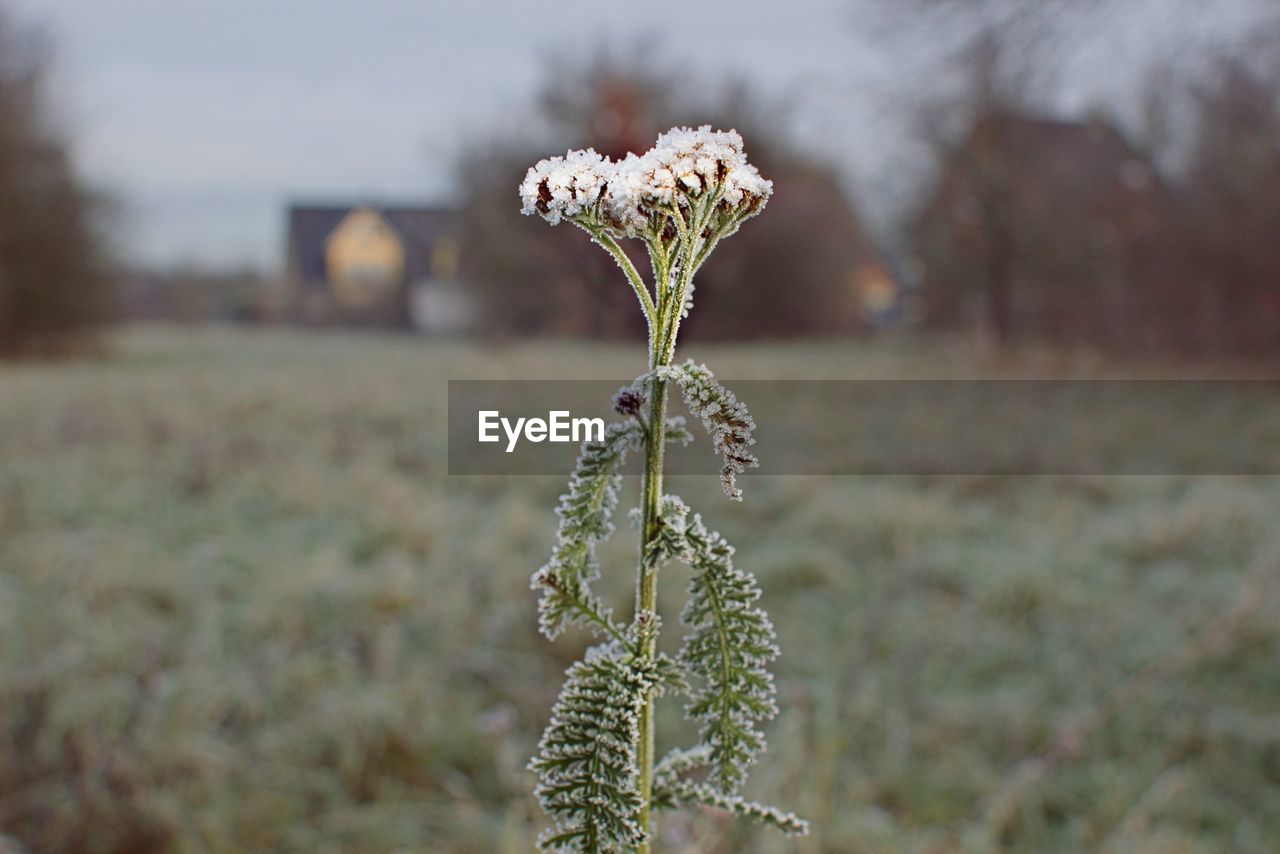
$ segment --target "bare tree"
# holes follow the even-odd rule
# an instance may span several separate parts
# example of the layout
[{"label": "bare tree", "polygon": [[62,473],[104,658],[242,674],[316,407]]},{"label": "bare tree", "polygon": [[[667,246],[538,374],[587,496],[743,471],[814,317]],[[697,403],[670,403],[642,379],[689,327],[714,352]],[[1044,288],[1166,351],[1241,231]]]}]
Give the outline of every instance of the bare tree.
[{"label": "bare tree", "polygon": [[1184,206],[1184,239],[1178,242],[1185,259],[1186,277],[1177,284],[1180,297],[1192,313],[1183,335],[1184,341],[1199,348],[1242,352],[1273,351],[1280,346],[1280,184],[1280,78],[1280,66],[1251,67],[1242,57],[1223,58],[1214,81],[1193,88],[1195,130],[1186,175]]},{"label": "bare tree", "polygon": [[110,304],[104,243],[98,232],[99,201],[79,182],[66,146],[50,114],[46,82],[49,60],[47,43],[38,32],[22,27],[0,8],[0,353],[19,354],[64,352],[85,343],[86,336],[110,316]]},{"label": "bare tree", "polygon": [[1018,335],[1113,347],[1253,352],[1280,348],[1280,304],[1274,284],[1280,268],[1274,237],[1280,227],[1280,98],[1280,13],[1258,5],[1253,38],[1211,41],[1187,32],[1174,46],[1179,66],[1157,61],[1136,114],[1064,116],[1055,110],[1054,77],[1088,36],[1103,33],[1124,6],[1114,0],[1053,0],[1039,5],[997,0],[919,0],[893,6],[884,13],[903,39],[921,27],[921,20],[951,37],[932,57],[946,73],[940,95],[918,97],[911,106],[934,163],[934,175],[907,227],[924,271],[927,315],[937,326],[984,326],[1001,344]]}]

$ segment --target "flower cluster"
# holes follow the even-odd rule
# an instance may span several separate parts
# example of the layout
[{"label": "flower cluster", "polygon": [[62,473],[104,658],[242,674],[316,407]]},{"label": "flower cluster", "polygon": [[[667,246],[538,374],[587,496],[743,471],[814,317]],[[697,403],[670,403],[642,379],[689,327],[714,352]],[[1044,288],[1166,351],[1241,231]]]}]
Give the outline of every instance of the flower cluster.
[{"label": "flower cluster", "polygon": [[523,202],[522,213],[527,215],[537,212],[554,225],[563,217],[574,218],[584,211],[593,210],[602,200],[614,167],[613,163],[592,149],[569,151],[565,157],[553,157],[542,160],[529,169],[519,188]]},{"label": "flower cluster", "polygon": [[708,124],[697,129],[675,128],[659,136],[656,145],[643,155],[629,154],[622,160],[614,162],[591,149],[567,152],[566,156],[544,159],[529,169],[520,187],[524,214],[539,214],[553,224],[567,218],[589,229],[604,229],[614,236],[648,238],[674,234],[668,227],[672,217],[681,216],[687,224],[697,207],[706,218],[715,217],[713,231],[730,228],[761,210],[773,188],[746,159],[741,136],[735,131],[713,131]]}]

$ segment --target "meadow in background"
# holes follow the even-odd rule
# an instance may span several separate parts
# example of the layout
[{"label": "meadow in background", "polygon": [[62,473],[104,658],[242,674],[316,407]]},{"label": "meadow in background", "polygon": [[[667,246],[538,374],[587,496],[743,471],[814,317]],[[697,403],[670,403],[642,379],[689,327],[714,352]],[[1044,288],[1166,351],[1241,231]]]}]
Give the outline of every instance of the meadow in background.
[{"label": "meadow in background", "polygon": [[[528,577],[547,557],[558,478],[447,477],[444,421],[447,377],[614,377],[636,372],[632,347],[542,342],[500,347],[335,334],[144,328],[120,335],[108,361],[0,366],[0,709],[0,828],[33,851],[304,850],[528,851],[541,824],[525,767],[565,669],[588,640],[550,645],[537,636]],[[1280,681],[1277,677],[1280,480],[1270,477],[751,477],[747,501],[709,513],[760,577],[785,651],[776,668],[786,717],[773,726],[753,784],[813,819],[813,837],[793,842],[709,815],[661,823],[659,841],[669,851],[958,851],[962,850],[1269,851],[1280,836]],[[716,362],[728,378],[978,376],[1046,365],[982,359],[960,343],[887,342],[690,346],[687,355]],[[604,551],[603,591],[618,608],[631,602],[632,545],[617,539]],[[689,500],[712,501],[721,488],[716,477],[675,479]],[[681,567],[663,574],[668,597],[685,586]],[[677,712],[659,718],[668,737],[685,727]]]},{"label": "meadow in background", "polygon": [[[446,400],[448,379],[630,379],[644,370],[632,293],[614,265],[574,232],[521,218],[515,186],[533,158],[574,146],[622,157],[673,124],[737,126],[776,192],[768,210],[704,269],[681,357],[708,361],[725,380],[1280,377],[1280,8],[1268,0],[818,0],[621,4],[349,4],[55,0],[0,0],[0,598],[0,852],[338,851],[529,852],[542,825],[526,767],[566,669],[589,643],[580,633],[553,645],[538,636],[529,576],[547,560],[563,477],[449,477]],[[746,795],[784,802],[812,821],[812,836],[791,842],[708,813],[663,818],[657,839],[662,852],[1276,852],[1280,839],[1280,476],[747,476],[745,504],[722,503],[717,477],[675,478],[671,486],[737,545],[779,630],[779,718]],[[1226,411],[1201,447],[1274,470],[1277,423]],[[604,549],[601,594],[629,614],[634,548],[620,535]],[[1142,459],[1156,436],[1182,426],[1137,407],[1110,436]],[[990,420],[976,416],[952,449],[993,444]],[[689,724],[668,708],[657,719],[663,742],[689,741]],[[678,565],[663,573],[661,601],[678,600],[688,579]],[[788,450],[759,444],[765,470]]]}]

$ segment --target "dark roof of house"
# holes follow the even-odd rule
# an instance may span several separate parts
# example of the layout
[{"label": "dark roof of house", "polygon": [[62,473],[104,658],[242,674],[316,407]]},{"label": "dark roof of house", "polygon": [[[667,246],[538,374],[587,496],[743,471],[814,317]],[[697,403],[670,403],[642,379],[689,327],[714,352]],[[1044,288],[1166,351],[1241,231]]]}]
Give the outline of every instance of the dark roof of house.
[{"label": "dark roof of house", "polygon": [[1149,178],[1156,178],[1146,159],[1116,126],[1103,119],[1075,121],[1004,111],[988,117],[975,128],[968,145],[981,141],[998,145],[1026,171],[1035,173],[1040,179],[1092,187],[1107,186],[1124,178],[1126,168],[1148,168],[1152,173]]},{"label": "dark roof of house", "polygon": [[373,204],[316,205],[290,205],[288,216],[288,252],[292,267],[303,282],[319,282],[325,279],[325,243],[329,236],[348,214],[357,209],[371,209],[383,216],[403,239],[405,248],[406,278],[411,281],[430,275],[433,246],[440,240],[454,235],[459,213],[453,208],[434,206],[385,205]]},{"label": "dark roof of house", "polygon": [[[952,151],[919,214],[921,221],[937,216],[952,217],[956,200],[974,190],[974,182],[990,191],[1015,187],[1064,203],[1081,204],[1085,198],[1101,204],[1126,199],[1151,210],[1171,193],[1156,165],[1114,125],[1100,118],[1076,122],[1001,109],[981,118]],[[999,166],[998,183],[992,187],[984,167],[989,162]]]}]

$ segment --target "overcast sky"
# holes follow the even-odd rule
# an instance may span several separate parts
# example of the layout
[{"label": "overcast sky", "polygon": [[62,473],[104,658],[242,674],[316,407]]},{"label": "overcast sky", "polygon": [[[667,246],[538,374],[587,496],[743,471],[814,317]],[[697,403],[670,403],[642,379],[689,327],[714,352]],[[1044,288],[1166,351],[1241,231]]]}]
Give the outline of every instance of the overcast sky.
[{"label": "overcast sky", "polygon": [[[84,173],[125,202],[121,246],[128,258],[147,263],[255,264],[271,270],[281,263],[284,207],[290,199],[406,198],[447,201],[453,189],[449,170],[461,144],[525,112],[551,55],[591,54],[602,45],[631,46],[640,37],[662,43],[666,60],[690,64],[705,82],[737,75],[793,105],[790,121],[803,141],[838,155],[866,207],[884,206],[902,144],[890,122],[892,81],[910,72],[911,58],[891,55],[858,13],[858,0],[735,0],[728,2],[653,0],[630,4],[589,0],[460,2],[429,0],[224,0],[196,3],[161,0],[16,0],[23,17],[47,24],[58,46],[58,93]],[[1246,30],[1259,0],[1189,4],[1186,0],[1123,0],[1123,8],[1077,52],[1061,96],[1065,109],[1076,109],[1113,93],[1114,81],[1189,33],[1232,39]]]}]

